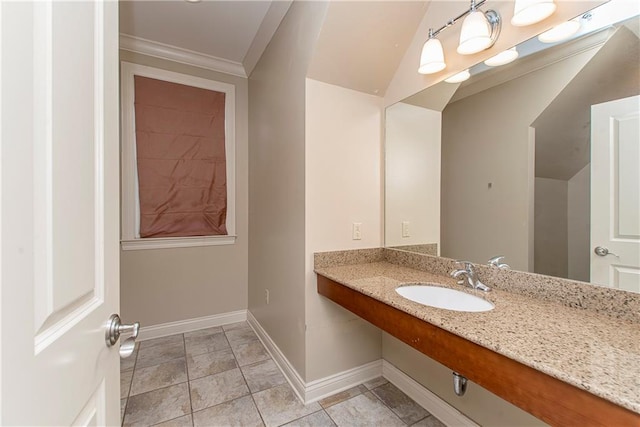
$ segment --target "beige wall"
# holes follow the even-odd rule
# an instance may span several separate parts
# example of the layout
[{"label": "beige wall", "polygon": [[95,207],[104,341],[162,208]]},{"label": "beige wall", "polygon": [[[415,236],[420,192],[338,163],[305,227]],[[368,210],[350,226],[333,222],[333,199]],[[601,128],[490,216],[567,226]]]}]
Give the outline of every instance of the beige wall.
[{"label": "beige wall", "polygon": [[527,271],[529,266],[530,235],[530,207],[533,202],[530,186],[533,176],[533,142],[530,138],[529,127],[540,114],[593,55],[595,51],[588,51],[447,105],[443,113],[442,156],[441,244],[443,256],[484,263],[492,256],[507,255],[507,262],[513,269]]},{"label": "beige wall", "polygon": [[[318,295],[316,277],[313,271],[313,252],[376,247],[381,246],[381,220],[380,216],[381,196],[381,98],[307,78],[306,87],[306,259],[306,382],[312,381],[381,359],[381,331],[365,321]],[[352,225],[355,221],[362,224],[362,240],[352,240]]]},{"label": "beige wall", "polygon": [[590,258],[591,254],[590,229],[590,163],[568,181],[568,200],[567,204],[568,210],[568,276],[571,279],[590,282]]},{"label": "beige wall", "polygon": [[121,251],[121,314],[123,318],[139,320],[143,327],[247,309],[248,207],[248,85],[246,79],[121,50],[120,60],[233,84],[236,88],[236,229],[238,237],[234,245],[168,249]]},{"label": "beige wall", "polygon": [[453,390],[453,382],[451,370],[403,343],[390,335],[383,333],[383,358],[424,386],[469,418],[482,426],[501,427],[509,427],[544,426],[545,424],[541,421],[472,382],[468,382],[468,387],[465,395],[461,397],[456,396]]},{"label": "beige wall", "polygon": [[[441,112],[403,103],[398,103],[386,109],[385,150],[385,246],[396,246],[431,243],[440,243],[440,191],[441,123]],[[401,224],[405,221],[409,222],[409,237],[403,237]]]},{"label": "beige wall", "polygon": [[534,256],[534,265],[533,272],[558,277],[568,278],[568,206],[568,181],[536,177],[535,182]]},{"label": "beige wall", "polygon": [[[313,2],[293,2],[270,43],[249,78],[250,104],[249,132],[251,144],[249,155],[250,196],[249,219],[250,236],[249,247],[249,310],[302,377],[305,372],[305,97],[305,80],[307,69],[326,11],[327,3]],[[265,288],[270,290],[270,304],[265,303]]]}]

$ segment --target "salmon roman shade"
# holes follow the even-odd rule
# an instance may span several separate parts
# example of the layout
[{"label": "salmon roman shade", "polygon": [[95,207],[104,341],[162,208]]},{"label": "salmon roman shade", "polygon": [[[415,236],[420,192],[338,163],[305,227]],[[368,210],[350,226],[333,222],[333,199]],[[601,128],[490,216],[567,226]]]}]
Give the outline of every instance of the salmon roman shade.
[{"label": "salmon roman shade", "polygon": [[135,93],[135,129],[140,215],[140,237],[176,237],[226,235],[227,194],[226,186],[225,131],[225,93],[135,75],[134,79]]}]

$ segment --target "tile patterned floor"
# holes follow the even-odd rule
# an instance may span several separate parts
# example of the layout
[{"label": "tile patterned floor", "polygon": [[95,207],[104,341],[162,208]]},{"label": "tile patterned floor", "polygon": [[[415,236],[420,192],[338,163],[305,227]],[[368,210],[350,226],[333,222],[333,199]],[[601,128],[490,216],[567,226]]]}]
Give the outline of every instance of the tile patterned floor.
[{"label": "tile patterned floor", "polygon": [[121,409],[123,426],[171,426],[175,427],[224,426],[308,426],[312,427],[333,426],[397,426],[444,427],[442,423],[382,377],[308,405],[301,404],[254,332],[246,322],[242,322],[141,342],[132,357],[121,360]]}]

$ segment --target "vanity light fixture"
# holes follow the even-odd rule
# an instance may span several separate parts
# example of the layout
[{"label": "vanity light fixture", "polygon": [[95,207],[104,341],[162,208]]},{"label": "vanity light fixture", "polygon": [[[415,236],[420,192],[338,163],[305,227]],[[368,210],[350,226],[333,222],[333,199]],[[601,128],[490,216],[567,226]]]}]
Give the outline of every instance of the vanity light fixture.
[{"label": "vanity light fixture", "polygon": [[553,0],[516,0],[514,7],[514,14],[511,20],[511,24],[515,26],[528,26],[540,22],[548,17],[555,12],[557,6]]},{"label": "vanity light fixture", "polygon": [[515,46],[511,48],[501,52],[494,56],[484,61],[485,65],[493,67],[505,65],[513,61],[518,58],[519,54]]},{"label": "vanity light fixture", "polygon": [[445,82],[450,83],[460,83],[469,79],[470,77],[470,73],[468,69],[467,69],[450,77],[446,79],[445,78]]},{"label": "vanity light fixture", "polygon": [[500,16],[497,12],[490,10],[485,13],[476,9],[475,2],[472,1],[471,12],[463,21],[460,36],[460,40],[457,49],[458,53],[464,55],[474,54],[493,46],[500,32],[501,24]]},{"label": "vanity light fixture", "polygon": [[501,20],[500,16],[496,11],[490,10],[482,13],[479,9],[487,0],[470,0],[470,8],[458,16],[450,20],[444,25],[437,30],[429,29],[429,36],[422,49],[418,72],[421,74],[431,74],[443,70],[446,66],[442,44],[436,37],[442,31],[452,26],[459,20],[464,18],[460,36],[460,42],[456,52],[463,54],[473,54],[489,48],[495,43],[500,32],[501,24]]},{"label": "vanity light fixture", "polygon": [[429,38],[425,43],[422,50],[418,72],[421,74],[432,74],[443,70],[446,66],[442,45],[440,41],[434,37],[433,30],[429,29]]},{"label": "vanity light fixture", "polygon": [[543,43],[553,43],[565,40],[577,33],[581,26],[580,19],[573,19],[558,25],[543,33],[538,36],[538,40]]}]

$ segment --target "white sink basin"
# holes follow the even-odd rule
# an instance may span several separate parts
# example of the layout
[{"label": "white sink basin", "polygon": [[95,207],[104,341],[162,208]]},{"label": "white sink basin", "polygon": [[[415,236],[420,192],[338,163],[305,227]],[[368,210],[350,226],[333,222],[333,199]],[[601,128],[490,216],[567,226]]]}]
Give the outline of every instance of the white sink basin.
[{"label": "white sink basin", "polygon": [[482,298],[460,291],[452,289],[424,284],[401,286],[396,288],[396,292],[403,297],[415,302],[428,306],[456,311],[471,312],[480,312],[492,310],[495,307],[494,304]]}]

